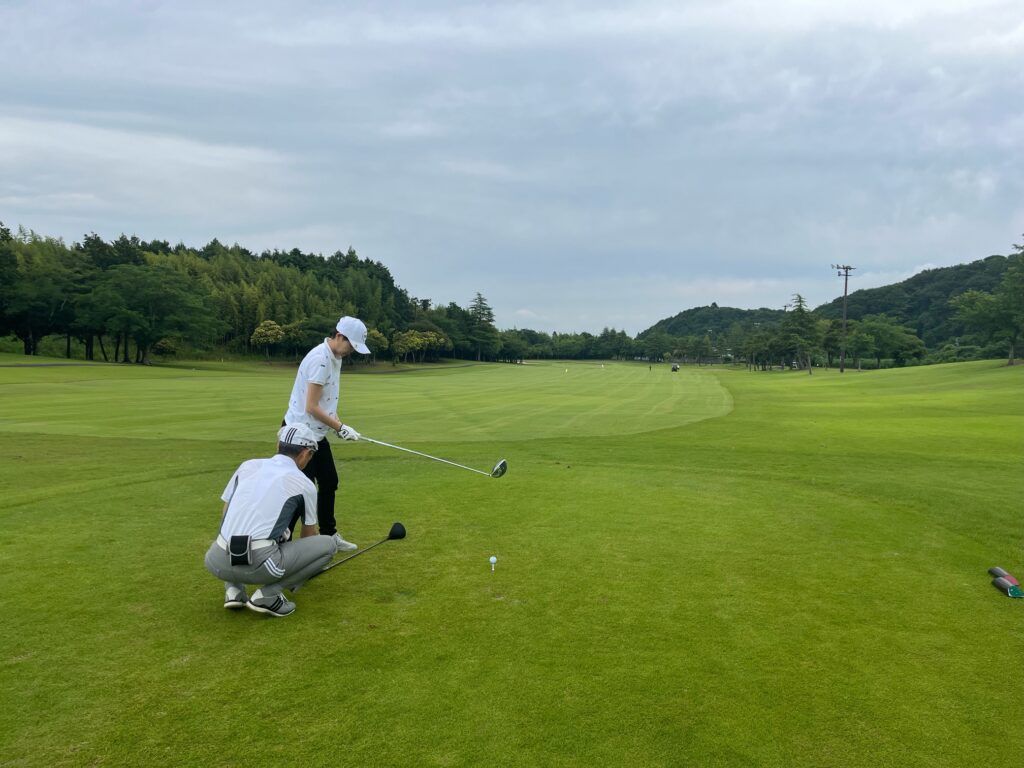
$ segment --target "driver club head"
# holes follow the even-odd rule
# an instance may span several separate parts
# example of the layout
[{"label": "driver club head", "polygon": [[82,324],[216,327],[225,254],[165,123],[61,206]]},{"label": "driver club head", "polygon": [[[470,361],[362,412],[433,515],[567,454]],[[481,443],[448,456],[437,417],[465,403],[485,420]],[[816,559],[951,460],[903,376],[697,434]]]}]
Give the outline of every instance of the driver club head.
[{"label": "driver club head", "polygon": [[507,471],[508,467],[506,460],[502,459],[496,464],[491,473],[491,477],[495,478],[499,478],[503,476]]},{"label": "driver club head", "polygon": [[390,529],[388,536],[388,540],[396,540],[405,538],[406,534],[406,530],[403,524],[399,522],[395,522]]}]

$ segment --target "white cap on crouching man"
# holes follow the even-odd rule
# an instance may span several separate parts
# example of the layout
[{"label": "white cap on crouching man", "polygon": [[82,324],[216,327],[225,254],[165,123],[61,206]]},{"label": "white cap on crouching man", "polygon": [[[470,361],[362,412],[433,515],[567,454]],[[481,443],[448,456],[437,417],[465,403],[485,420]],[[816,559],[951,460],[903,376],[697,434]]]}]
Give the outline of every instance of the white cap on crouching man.
[{"label": "white cap on crouching man", "polygon": [[352,345],[356,351],[362,354],[370,354],[370,350],[366,345],[367,329],[364,323],[359,319],[348,316],[343,316],[338,322],[336,329],[341,335],[345,336]]},{"label": "white cap on crouching man", "polygon": [[318,439],[314,432],[306,426],[301,424],[282,426],[278,433],[278,442],[284,444],[302,448],[309,448],[316,452],[318,444]]}]

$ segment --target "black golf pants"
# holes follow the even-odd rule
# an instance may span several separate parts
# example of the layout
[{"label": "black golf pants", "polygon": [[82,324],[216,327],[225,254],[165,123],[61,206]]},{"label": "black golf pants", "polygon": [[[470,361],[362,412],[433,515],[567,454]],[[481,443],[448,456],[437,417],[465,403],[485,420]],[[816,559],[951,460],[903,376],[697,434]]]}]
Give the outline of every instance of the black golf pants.
[{"label": "black golf pants", "polygon": [[[302,472],[317,485],[317,515],[320,535],[332,536],[337,530],[334,508],[339,479],[328,439],[325,437],[317,443],[317,451]],[[291,522],[290,528],[294,530],[302,515],[302,511],[298,509]]]}]

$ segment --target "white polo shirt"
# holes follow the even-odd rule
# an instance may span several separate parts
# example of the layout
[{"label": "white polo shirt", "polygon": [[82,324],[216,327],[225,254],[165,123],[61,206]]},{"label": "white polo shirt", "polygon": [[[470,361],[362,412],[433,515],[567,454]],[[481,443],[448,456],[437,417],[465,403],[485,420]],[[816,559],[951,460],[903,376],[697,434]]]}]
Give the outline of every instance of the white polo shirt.
[{"label": "white polo shirt", "polygon": [[311,526],[317,524],[317,492],[313,483],[300,471],[292,458],[279,453],[271,458],[250,460],[239,465],[220,498],[228,504],[219,533],[227,539],[234,535],[250,536],[254,539],[271,539],[280,540],[288,526],[296,509],[302,509],[304,523]]},{"label": "white polo shirt", "polygon": [[322,385],[322,392],[319,404],[322,409],[331,416],[337,416],[340,378],[342,360],[334,355],[325,338],[324,343],[313,348],[305,357],[299,367],[284,420],[287,425],[302,424],[307,426],[322,440],[331,428],[305,411],[308,384],[312,383]]}]

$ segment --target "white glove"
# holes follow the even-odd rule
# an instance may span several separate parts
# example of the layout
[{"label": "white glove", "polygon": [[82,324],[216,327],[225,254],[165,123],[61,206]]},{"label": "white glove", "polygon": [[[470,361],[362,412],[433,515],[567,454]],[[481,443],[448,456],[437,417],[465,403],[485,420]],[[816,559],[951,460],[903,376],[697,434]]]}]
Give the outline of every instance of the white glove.
[{"label": "white glove", "polygon": [[337,435],[343,440],[358,441],[361,436],[355,429],[347,425],[342,424],[337,431]]}]

